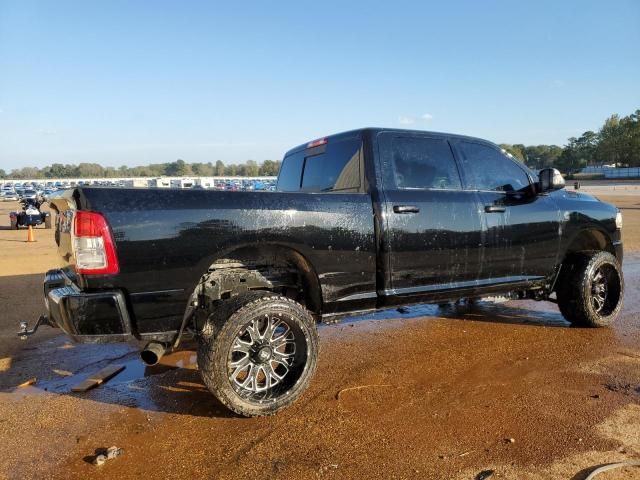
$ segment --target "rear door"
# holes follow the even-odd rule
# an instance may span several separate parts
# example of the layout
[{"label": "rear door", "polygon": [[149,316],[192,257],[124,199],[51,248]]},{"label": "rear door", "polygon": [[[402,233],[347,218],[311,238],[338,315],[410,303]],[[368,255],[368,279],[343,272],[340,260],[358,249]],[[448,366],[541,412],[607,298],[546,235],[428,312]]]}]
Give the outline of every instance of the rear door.
[{"label": "rear door", "polygon": [[384,240],[390,273],[391,290],[385,294],[398,294],[427,293],[473,285],[479,274],[481,255],[481,222],[475,192],[463,190],[461,179],[450,145],[445,137],[419,133],[391,132],[380,132],[377,139],[384,192],[384,208],[386,220]]},{"label": "rear door", "polygon": [[559,210],[551,197],[536,194],[529,174],[524,166],[506,156],[500,149],[491,144],[472,140],[458,140],[453,142],[462,172],[465,190],[476,191],[479,199],[484,231],[483,239],[484,249],[481,278],[488,283],[500,283],[545,277],[554,270],[559,244]]},{"label": "rear door", "polygon": [[[373,208],[364,175],[362,140],[360,132],[349,132],[310,142],[306,147],[290,152],[285,156],[278,176],[277,191],[295,193],[287,203],[291,213],[291,222],[302,222],[297,236],[304,239],[308,257],[316,270],[321,284],[325,312],[373,307],[376,301],[376,251]],[[305,205],[304,215],[295,215],[296,204]]]}]

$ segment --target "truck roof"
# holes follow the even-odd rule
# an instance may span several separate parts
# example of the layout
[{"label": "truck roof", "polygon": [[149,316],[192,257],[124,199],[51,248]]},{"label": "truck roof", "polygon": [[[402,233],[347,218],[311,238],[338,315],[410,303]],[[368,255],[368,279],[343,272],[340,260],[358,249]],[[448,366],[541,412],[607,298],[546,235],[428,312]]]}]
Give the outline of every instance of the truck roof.
[{"label": "truck roof", "polygon": [[329,135],[315,139],[292,148],[285,153],[284,157],[310,147],[312,143],[321,140],[325,140],[329,141],[341,138],[347,138],[355,136],[361,136],[368,135],[372,136],[378,133],[383,132],[418,133],[449,138],[465,139],[489,144],[496,145],[489,141],[481,138],[443,132],[427,131],[423,130],[390,128],[378,127],[366,127],[364,128],[356,129]]}]

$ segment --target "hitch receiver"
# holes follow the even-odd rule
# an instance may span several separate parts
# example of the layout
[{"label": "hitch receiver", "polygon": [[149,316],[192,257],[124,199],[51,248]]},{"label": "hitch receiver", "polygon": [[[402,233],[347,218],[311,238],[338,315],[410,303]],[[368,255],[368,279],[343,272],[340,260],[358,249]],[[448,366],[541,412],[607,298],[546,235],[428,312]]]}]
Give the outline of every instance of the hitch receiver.
[{"label": "hitch receiver", "polygon": [[26,340],[28,336],[33,335],[42,324],[50,325],[48,317],[44,315],[40,315],[33,328],[29,329],[26,321],[20,322],[20,329],[17,334],[21,340]]}]

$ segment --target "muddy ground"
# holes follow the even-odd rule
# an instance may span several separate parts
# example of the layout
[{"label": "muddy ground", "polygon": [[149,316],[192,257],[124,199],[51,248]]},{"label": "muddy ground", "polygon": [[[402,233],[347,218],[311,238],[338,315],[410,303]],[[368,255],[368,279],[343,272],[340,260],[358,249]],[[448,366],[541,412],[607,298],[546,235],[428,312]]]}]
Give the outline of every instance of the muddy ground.
[{"label": "muddy ground", "polygon": [[[22,343],[13,335],[20,320],[36,318],[43,311],[41,284],[43,272],[58,264],[51,231],[36,230],[37,243],[25,244],[26,231],[9,231],[7,212],[16,205],[0,202],[0,453],[0,478],[379,478],[474,479],[480,472],[494,470],[493,478],[526,479],[583,479],[594,465],[640,457],[640,220],[640,196],[607,197],[623,208],[627,292],[624,310],[614,327],[603,329],[570,328],[552,304],[532,302],[486,303],[439,308],[434,306],[412,307],[402,313],[393,310],[321,327],[321,361],[310,390],[292,407],[270,418],[246,419],[231,415],[207,392],[195,368],[193,350],[165,357],[163,365],[145,369],[137,359],[136,345],[96,346],[71,344],[56,330],[44,326],[36,336]],[[86,394],[70,394],[70,386],[114,361],[128,367],[108,383]],[[89,464],[96,449],[114,445],[124,449],[124,454],[100,467]],[[640,468],[602,474],[598,479],[640,479]],[[18,388],[18,384],[35,377],[35,385]]]}]

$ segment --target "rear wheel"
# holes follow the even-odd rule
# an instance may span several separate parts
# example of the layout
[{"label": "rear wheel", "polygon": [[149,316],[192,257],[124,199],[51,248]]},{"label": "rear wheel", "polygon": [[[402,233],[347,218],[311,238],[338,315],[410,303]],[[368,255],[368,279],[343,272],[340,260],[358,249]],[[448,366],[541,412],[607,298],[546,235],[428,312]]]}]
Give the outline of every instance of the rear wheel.
[{"label": "rear wheel", "polygon": [[288,298],[268,292],[249,292],[221,302],[204,327],[199,341],[198,362],[202,377],[209,390],[229,409],[241,415],[250,417],[255,416],[270,415],[291,404],[306,390],[316,369],[318,352],[318,337],[314,319],[303,306]]},{"label": "rear wheel", "polygon": [[48,215],[44,218],[44,225],[46,229],[51,229],[51,217],[52,216]]},{"label": "rear wheel", "polygon": [[566,320],[577,326],[600,327],[609,325],[617,316],[621,310],[624,290],[624,283],[621,268],[616,258],[608,252],[601,251],[574,254],[563,263],[561,274],[556,288],[559,308]]}]

